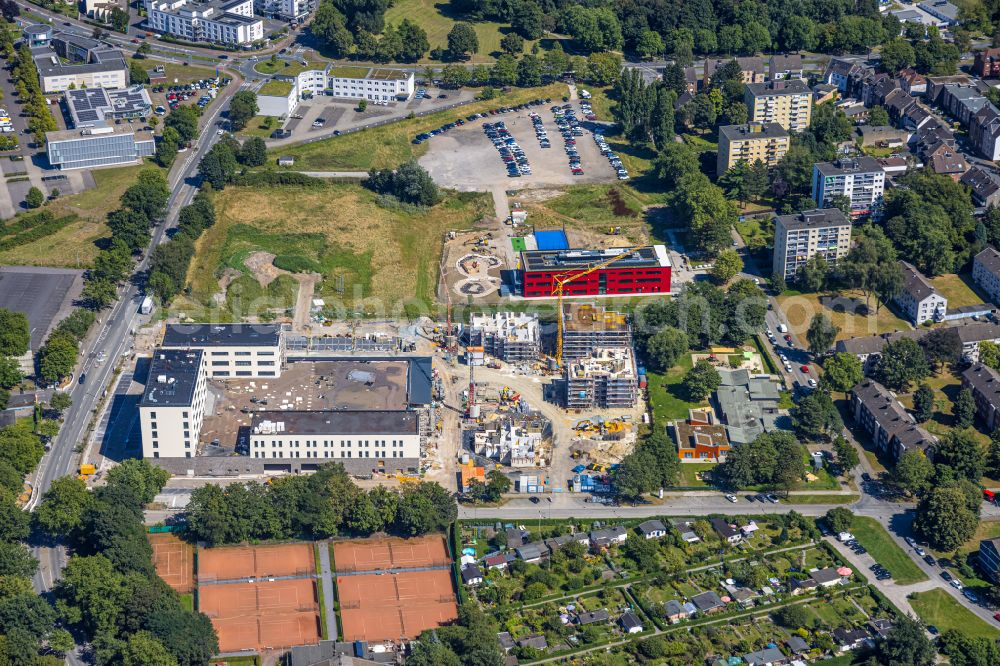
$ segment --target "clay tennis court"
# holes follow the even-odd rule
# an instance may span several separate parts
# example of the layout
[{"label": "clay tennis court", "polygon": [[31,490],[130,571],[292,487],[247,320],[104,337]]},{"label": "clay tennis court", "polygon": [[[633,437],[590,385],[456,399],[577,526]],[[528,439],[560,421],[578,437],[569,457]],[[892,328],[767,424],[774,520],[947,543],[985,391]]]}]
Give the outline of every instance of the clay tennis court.
[{"label": "clay tennis court", "polygon": [[293,579],[250,583],[233,583],[199,586],[199,610],[210,618],[218,634],[220,651],[261,650],[316,643],[320,640],[319,612],[314,579]]},{"label": "clay tennis court", "polygon": [[198,577],[200,581],[235,580],[250,578],[311,575],[315,572],[314,553],[313,545],[308,543],[253,546],[239,546],[198,549]]},{"label": "clay tennis court", "polygon": [[160,534],[147,534],[147,538],[153,548],[153,559],[156,572],[167,584],[179,593],[190,593],[194,588],[193,547],[172,534],[164,533]]},{"label": "clay tennis court", "polygon": [[341,541],[334,543],[334,551],[335,567],[337,571],[349,572],[385,570],[431,566],[451,566],[443,535],[431,535],[422,537],[406,539],[398,538],[388,538]]},{"label": "clay tennis court", "polygon": [[416,638],[422,631],[454,622],[458,616],[457,605],[450,570],[429,571],[347,576],[337,577],[338,593],[341,604],[341,615],[344,641],[358,640],[375,641],[407,639]]}]

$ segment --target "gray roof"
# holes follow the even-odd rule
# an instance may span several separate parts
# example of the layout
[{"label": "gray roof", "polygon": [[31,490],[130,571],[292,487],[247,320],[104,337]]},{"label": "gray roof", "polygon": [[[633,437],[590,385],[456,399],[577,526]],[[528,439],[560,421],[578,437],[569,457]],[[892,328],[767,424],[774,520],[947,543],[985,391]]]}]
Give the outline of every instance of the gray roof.
[{"label": "gray roof", "polygon": [[810,572],[810,577],[822,584],[831,582],[842,579],[836,568],[830,567]]},{"label": "gray roof", "polygon": [[596,542],[603,540],[608,540],[621,537],[627,534],[626,528],[619,526],[614,526],[590,532],[590,540]]},{"label": "gray roof", "polygon": [[785,656],[781,652],[778,648],[769,647],[759,651],[746,654],[743,657],[749,666],[762,666],[773,663],[782,662],[786,660]]},{"label": "gray roof", "polygon": [[407,379],[407,400],[410,405],[429,405],[432,401],[432,377],[433,373],[431,357],[410,357],[409,362],[409,369]]},{"label": "gray roof", "polygon": [[139,406],[154,407],[178,407],[191,406],[202,360],[202,351],[196,350],[157,349],[154,353],[149,369],[149,376]]},{"label": "gray roof", "polygon": [[907,337],[916,340],[920,339],[928,332],[925,330],[908,330],[869,336],[862,336],[838,341],[834,349],[838,352],[844,352],[859,355],[879,354],[888,343]]},{"label": "gray roof", "polygon": [[[288,666],[367,666],[378,663],[365,642],[341,642],[330,640],[325,640],[313,645],[294,646],[288,653]],[[360,648],[361,656],[357,655]]]},{"label": "gray roof", "polygon": [[666,527],[661,520],[653,519],[642,522],[638,526],[639,531],[645,534],[648,534],[657,531],[666,531]]},{"label": "gray roof", "polygon": [[278,346],[280,339],[281,326],[276,324],[241,324],[172,324],[167,326],[162,344],[165,347],[255,346]]},{"label": "gray roof", "polygon": [[799,94],[811,95],[811,91],[806,83],[799,79],[787,79],[783,80],[775,80],[764,83],[750,83],[745,85],[750,94],[755,97],[768,96],[775,96]]},{"label": "gray roof", "polygon": [[1000,252],[991,246],[988,246],[975,256],[975,263],[980,264],[989,272],[996,276],[1000,277]]},{"label": "gray roof", "polygon": [[277,425],[276,433],[307,435],[415,435],[419,434],[417,413],[412,411],[386,411],[366,410],[354,411],[332,410],[312,411],[271,410],[254,412],[251,427],[252,433],[266,422]]},{"label": "gray roof", "polygon": [[919,302],[937,293],[936,289],[925,276],[911,264],[901,260],[899,263],[903,273],[904,280],[903,291],[908,294],[917,302]]},{"label": "gray roof", "polygon": [[755,139],[788,138],[790,134],[778,123],[749,123],[741,125],[728,125],[719,127],[719,132],[720,136],[724,136],[731,141],[739,141]]},{"label": "gray roof", "polygon": [[770,72],[772,77],[777,72],[784,72],[792,70],[801,70],[803,66],[802,56],[796,52],[795,54],[779,55],[772,55],[770,59]]},{"label": "gray roof", "polygon": [[960,182],[972,189],[973,195],[984,201],[995,194],[1000,190],[1000,174],[995,173],[992,169],[985,168],[981,165],[975,164],[961,177]]},{"label": "gray roof", "polygon": [[785,642],[787,647],[794,653],[799,653],[808,651],[810,648],[807,642],[799,636],[793,635]]},{"label": "gray roof", "polygon": [[517,556],[526,561],[541,558],[547,554],[547,550],[543,552],[542,548],[538,545],[533,543],[529,543],[521,546],[516,549]]},{"label": "gray roof", "polygon": [[476,564],[470,564],[461,569],[461,573],[464,582],[468,584],[475,580],[484,578],[482,572]]},{"label": "gray roof", "polygon": [[543,650],[547,648],[547,642],[545,636],[540,634],[533,634],[517,640],[517,645],[520,647],[531,647],[536,649]]},{"label": "gray roof", "polygon": [[724,538],[728,538],[740,534],[740,530],[732,526],[723,518],[712,518],[710,522],[714,529]]},{"label": "gray roof", "polygon": [[896,438],[903,449],[922,448],[936,441],[934,436],[916,424],[913,419],[895,397],[882,385],[871,379],[866,379],[851,389],[855,399],[863,403],[882,429],[886,431],[890,438]]},{"label": "gray roof", "polygon": [[516,645],[509,631],[498,632],[498,641],[502,649],[507,650],[511,649],[516,646]]},{"label": "gray roof", "polygon": [[995,370],[983,364],[976,364],[966,369],[962,374],[963,382],[971,386],[974,392],[980,394],[988,404],[1000,406],[1000,374]]},{"label": "gray roof", "polygon": [[713,591],[707,591],[696,595],[691,598],[691,602],[695,605],[698,610],[703,611],[710,610],[724,606],[724,604],[718,594]]},{"label": "gray roof", "polygon": [[599,609],[595,611],[579,613],[577,616],[577,620],[580,625],[587,625],[602,622],[606,622],[610,619],[610,615],[606,609]]},{"label": "gray roof", "polygon": [[884,170],[875,157],[865,156],[861,157],[840,159],[834,162],[820,162],[815,164],[815,169],[825,176],[832,176],[861,173],[880,172],[884,172]]},{"label": "gray roof", "polygon": [[677,600],[672,599],[665,602],[665,609],[667,616],[681,615],[686,613],[681,603]]},{"label": "gray roof", "polygon": [[840,644],[851,644],[869,638],[869,634],[864,628],[850,629],[839,627],[832,632],[833,638]]},{"label": "gray roof", "polygon": [[776,216],[775,220],[776,224],[780,224],[785,230],[819,229],[834,227],[849,227],[851,223],[839,208],[825,208],[806,211],[795,214]]},{"label": "gray roof", "polygon": [[626,630],[637,627],[641,629],[644,626],[638,616],[633,611],[626,611],[619,619],[620,623]]}]

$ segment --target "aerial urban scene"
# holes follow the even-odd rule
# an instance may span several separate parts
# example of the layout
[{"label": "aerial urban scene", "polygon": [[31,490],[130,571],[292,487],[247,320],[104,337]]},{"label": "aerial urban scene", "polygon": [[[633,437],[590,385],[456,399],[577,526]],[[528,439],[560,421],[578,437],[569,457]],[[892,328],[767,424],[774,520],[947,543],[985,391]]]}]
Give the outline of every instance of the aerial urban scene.
[{"label": "aerial urban scene", "polygon": [[529,666],[740,666],[1000,666],[1000,0],[0,0],[0,666]]}]

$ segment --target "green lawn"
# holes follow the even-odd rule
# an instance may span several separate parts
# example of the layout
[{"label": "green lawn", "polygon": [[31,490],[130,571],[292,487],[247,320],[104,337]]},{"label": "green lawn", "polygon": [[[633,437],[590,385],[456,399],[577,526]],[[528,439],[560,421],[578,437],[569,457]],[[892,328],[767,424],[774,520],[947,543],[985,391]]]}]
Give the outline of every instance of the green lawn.
[{"label": "green lawn", "polygon": [[709,483],[704,480],[697,478],[699,474],[710,470],[716,467],[717,463],[683,463],[679,465],[679,476],[678,485],[682,487],[708,487]]},{"label": "green lawn", "polygon": [[362,78],[368,75],[371,68],[362,66],[343,65],[331,67],[330,74],[345,78]]},{"label": "green lawn", "polygon": [[968,636],[992,639],[1000,638],[1000,631],[973,614],[952,597],[947,591],[940,589],[936,589],[925,592],[916,593],[910,596],[910,603],[914,610],[926,624],[935,625],[942,633],[950,629],[955,629]]},{"label": "green lawn", "polygon": [[870,552],[873,559],[885,567],[892,575],[894,580],[897,584],[906,585],[927,580],[927,576],[916,564],[895,542],[884,528],[873,518],[855,516],[852,523],[851,531],[861,545]]},{"label": "green lawn", "polygon": [[[445,14],[449,5],[435,0],[398,0],[385,14],[386,24],[398,25],[405,17],[414,22],[425,30],[432,50],[439,47],[447,48],[447,35],[456,22],[454,18]],[[500,53],[500,42],[503,36],[501,29],[507,25],[495,22],[473,22],[472,25],[477,35],[479,47],[478,52],[472,56],[471,63],[493,62],[494,54]],[[533,42],[529,41],[525,44],[526,51],[530,51]]]},{"label": "green lawn", "polygon": [[736,223],[736,229],[747,246],[752,249],[765,247],[773,244],[774,227],[772,223],[766,220],[762,223],[761,218],[754,218],[746,219]]},{"label": "green lawn", "polygon": [[[321,69],[325,64],[321,62],[314,62],[306,61],[305,66],[299,61],[291,61],[279,59],[271,60],[269,59],[256,63],[254,70],[261,74],[270,75],[278,74],[282,75],[293,76],[310,69]],[[367,68],[362,68],[367,74]]]},{"label": "green lawn", "polygon": [[948,301],[948,308],[954,308],[982,303],[983,299],[977,295],[970,285],[971,278],[967,275],[945,274],[930,280],[933,285]]},{"label": "green lawn", "polygon": [[272,79],[263,85],[258,92],[258,95],[267,96],[276,96],[283,97],[288,95],[292,89],[292,83],[288,81],[278,80],[274,80]]},{"label": "green lawn", "polygon": [[189,593],[185,594],[179,594],[181,606],[187,610],[192,611],[194,610],[194,601],[193,594]]},{"label": "green lawn", "polygon": [[782,499],[782,501],[791,504],[851,504],[859,500],[860,496],[856,494],[839,495],[819,494],[794,494]]},{"label": "green lawn", "polygon": [[687,418],[689,408],[707,404],[707,402],[699,403],[691,403],[685,400],[680,394],[680,384],[684,375],[692,366],[691,354],[682,357],[679,363],[664,374],[648,372],[648,381],[649,402],[653,416],[653,422],[657,428],[665,428],[669,421]]},{"label": "green lawn", "polygon": [[477,101],[459,108],[415,118],[319,141],[280,148],[268,152],[272,163],[279,156],[290,156],[296,159],[294,170],[323,171],[364,170],[395,167],[411,158],[421,156],[428,148],[427,142],[415,147],[411,142],[416,135],[437,127],[456,118],[510,104],[518,104],[538,98],[560,97],[566,93],[566,86],[562,84],[554,84],[544,87],[517,90],[492,100]]},{"label": "green lawn", "polygon": [[247,123],[245,128],[236,133],[241,137],[247,138],[255,136],[266,139],[281,125],[280,121],[272,117],[266,116],[256,116]]},{"label": "green lawn", "polygon": [[1000,536],[1000,520],[984,520],[980,522],[976,531],[972,538],[960,547],[957,552],[963,555],[978,551],[980,541],[984,539],[988,539]]}]

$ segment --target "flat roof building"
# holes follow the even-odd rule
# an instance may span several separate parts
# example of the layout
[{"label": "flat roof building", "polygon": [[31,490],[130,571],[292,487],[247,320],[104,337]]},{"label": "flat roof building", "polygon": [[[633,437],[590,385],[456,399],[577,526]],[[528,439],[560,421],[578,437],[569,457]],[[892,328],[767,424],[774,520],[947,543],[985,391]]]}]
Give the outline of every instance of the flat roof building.
[{"label": "flat roof building", "polygon": [[626,314],[590,304],[564,304],[563,347],[563,359],[587,358],[600,348],[631,348],[633,342],[632,329],[629,319]]},{"label": "flat roof building", "polygon": [[750,164],[759,160],[769,168],[777,165],[787,152],[790,144],[790,135],[778,122],[762,123],[756,122],[740,125],[728,125],[719,127],[719,147],[717,155],[717,175],[721,175],[738,162],[744,161]]},{"label": "flat roof building", "polygon": [[141,86],[134,86],[126,89],[112,90],[101,88],[88,88],[67,90],[64,96],[66,105],[74,128],[97,127],[107,125],[109,120],[145,117],[151,115],[152,105],[148,92]]},{"label": "flat roof building", "polygon": [[665,245],[650,245],[631,251],[627,248],[580,249],[545,251],[522,251],[520,257],[520,278],[523,296],[531,298],[555,296],[558,278],[563,279],[574,274],[580,274],[619,256],[613,263],[584,275],[565,285],[564,296],[593,296],[639,294],[665,294],[670,292],[671,264]]},{"label": "flat roof building", "polygon": [[81,38],[61,39],[63,33],[58,33],[50,45],[32,49],[32,58],[38,72],[42,92],[46,94],[65,91],[71,88],[93,88],[98,87],[112,89],[126,88],[129,83],[128,67],[120,50],[104,47],[98,48],[88,44],[78,44]]},{"label": "flat roof building", "polygon": [[155,140],[151,132],[144,130],[133,130],[125,126],[107,126],[50,132],[46,132],[46,151],[49,163],[52,167],[65,170],[134,164],[155,153]]},{"label": "flat roof building", "polygon": [[483,346],[486,353],[506,362],[536,361],[541,355],[541,337],[539,320],[537,314],[530,314],[510,312],[500,312],[491,314],[474,314],[468,326],[462,329],[466,344],[473,346]]},{"label": "flat roof building", "polygon": [[209,360],[209,373],[212,378],[280,377],[285,357],[285,349],[280,325],[267,324],[172,324],[167,326],[162,343],[162,347],[175,348],[200,349],[204,351]]},{"label": "flat roof building", "polygon": [[781,275],[786,280],[791,280],[796,276],[799,269],[807,264],[813,257],[818,256],[831,265],[846,256],[850,246],[852,227],[851,221],[837,208],[826,208],[807,211],[797,214],[777,216],[775,220],[775,232],[772,270],[774,275]]},{"label": "flat roof building", "polygon": [[885,186],[885,170],[875,158],[867,156],[837,160],[833,162],[822,162],[814,164],[812,183],[812,197],[819,208],[831,208],[838,197],[846,197],[850,202],[850,211],[852,217],[876,213],[881,207]]},{"label": "flat roof building", "polygon": [[766,83],[750,83],[746,85],[744,97],[748,110],[749,121],[768,123],[775,122],[790,131],[803,131],[810,125],[813,92],[802,79],[791,78],[782,80],[773,80]]},{"label": "flat roof building", "polygon": [[196,455],[198,442],[203,423],[206,394],[206,357],[200,350],[157,349],[154,353],[149,370],[149,375],[139,406],[143,456],[147,458],[190,458]]},{"label": "flat roof building", "polygon": [[194,3],[187,0],[145,0],[148,27],[155,31],[169,34],[186,41],[219,43],[234,45],[247,45],[264,39],[263,21],[254,16],[253,0],[210,0],[206,2]]},{"label": "flat roof building", "polygon": [[603,349],[596,350],[590,357],[581,358],[566,364],[565,375],[565,406],[570,409],[607,408],[629,408],[635,405],[638,395],[638,384],[635,363],[631,348]]}]

